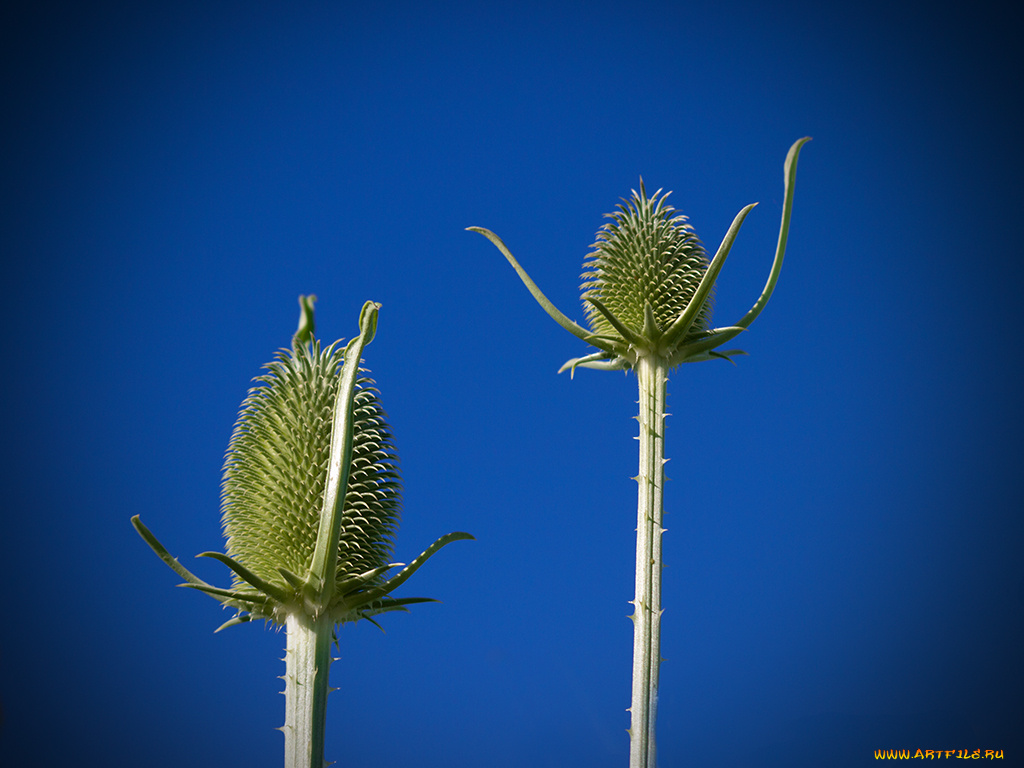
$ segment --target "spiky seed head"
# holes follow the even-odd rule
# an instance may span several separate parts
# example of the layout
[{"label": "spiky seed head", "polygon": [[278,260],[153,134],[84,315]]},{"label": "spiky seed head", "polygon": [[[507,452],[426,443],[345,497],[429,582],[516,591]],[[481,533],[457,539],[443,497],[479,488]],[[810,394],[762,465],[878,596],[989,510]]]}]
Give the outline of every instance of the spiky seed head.
[{"label": "spiky seed head", "polygon": [[[344,351],[336,343],[322,350],[317,339],[289,350],[280,350],[244,401],[230,441],[224,466],[221,503],[227,554],[266,581],[290,589],[279,568],[301,575],[307,573],[316,545],[330,453],[332,421]],[[353,452],[348,485],[343,505],[337,580],[389,564],[400,513],[401,480],[392,435],[371,378],[360,377],[354,400]],[[235,576],[235,587],[247,586]]]},{"label": "spiky seed head", "polygon": [[[660,331],[664,332],[689,305],[709,265],[705,250],[684,215],[674,215],[675,209],[665,203],[670,193],[661,196],[661,189],[648,199],[641,178],[639,194],[634,190],[630,199],[617,206],[617,212],[604,215],[612,221],[602,226],[584,262],[582,299],[597,298],[619,321],[642,336],[645,324],[645,305],[649,303]],[[622,337],[604,315],[588,302],[584,301],[585,312],[592,331],[596,334],[618,338]],[[710,328],[713,299],[712,293],[704,303],[692,328],[694,332]]]}]

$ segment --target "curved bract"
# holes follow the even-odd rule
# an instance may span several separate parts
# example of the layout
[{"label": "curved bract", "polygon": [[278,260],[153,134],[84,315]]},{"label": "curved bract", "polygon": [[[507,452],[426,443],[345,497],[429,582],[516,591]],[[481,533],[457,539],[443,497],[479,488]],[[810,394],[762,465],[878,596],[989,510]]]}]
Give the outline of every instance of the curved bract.
[{"label": "curved bract", "polygon": [[391,562],[401,503],[401,480],[391,432],[374,383],[358,368],[362,351],[375,335],[378,305],[367,301],[360,315],[360,334],[345,348],[336,343],[324,348],[314,336],[313,297],[300,297],[302,316],[290,350],[280,350],[244,401],[229,444],[224,467],[221,503],[227,554],[208,552],[201,555],[221,561],[234,573],[230,589],[207,584],[178,563],[136,516],[131,522],[158,555],[186,580],[184,585],[203,591],[240,613],[225,626],[258,618],[284,625],[289,614],[303,614],[336,622],[353,621],[426,600],[422,598],[393,599],[387,595],[444,544],[473,537],[460,531],[441,538],[403,571],[388,579],[387,572],[404,564]]},{"label": "curved bract", "polygon": [[589,330],[568,319],[543,294],[497,235],[481,227],[467,228],[486,236],[505,256],[542,308],[566,330],[597,349],[594,353],[566,362],[560,370],[582,367],[610,370],[631,369],[642,355],[664,359],[670,369],[684,363],[713,359],[729,359],[743,351],[717,349],[745,330],[762,311],[775,288],[785,254],[799,151],[810,137],[797,140],[788,152],[784,167],[785,195],[779,238],[774,259],[764,291],[747,314],[734,324],[715,328],[710,323],[715,282],[745,218],[756,204],[748,205],[738,213],[711,261],[682,215],[676,215],[660,191],[648,199],[641,179],[640,190],[608,217],[613,221],[602,228],[585,265],[582,288]]}]

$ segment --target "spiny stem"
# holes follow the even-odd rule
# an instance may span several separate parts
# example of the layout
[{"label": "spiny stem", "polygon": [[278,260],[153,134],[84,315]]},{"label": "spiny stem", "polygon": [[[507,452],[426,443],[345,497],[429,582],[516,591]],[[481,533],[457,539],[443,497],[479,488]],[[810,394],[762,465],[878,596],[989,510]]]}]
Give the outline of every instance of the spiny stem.
[{"label": "spiny stem", "polygon": [[285,768],[324,768],[324,750],[327,696],[329,692],[330,645],[332,641],[333,623],[329,617],[314,618],[304,613],[294,613],[288,616],[286,623],[287,631],[285,687],[286,712],[283,730],[285,741]]},{"label": "spiny stem", "polygon": [[668,367],[663,359],[646,355],[640,357],[634,367],[639,386],[639,454],[638,495],[635,596],[632,619],[634,623],[633,674],[632,682],[630,768],[655,768],[655,733],[660,655],[661,586],[663,517],[665,405]]}]

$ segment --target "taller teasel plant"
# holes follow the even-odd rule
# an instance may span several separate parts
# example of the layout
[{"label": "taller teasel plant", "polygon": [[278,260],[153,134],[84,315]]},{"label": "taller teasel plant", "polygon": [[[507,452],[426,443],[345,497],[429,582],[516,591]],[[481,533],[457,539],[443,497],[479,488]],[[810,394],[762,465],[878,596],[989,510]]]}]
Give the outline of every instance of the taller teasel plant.
[{"label": "taller teasel plant", "polygon": [[496,234],[480,227],[468,228],[485,236],[502,252],[541,307],[564,329],[596,348],[594,353],[567,361],[560,369],[634,370],[639,388],[639,455],[635,590],[633,615],[634,632],[630,738],[630,768],[655,768],[655,727],[659,677],[663,514],[665,399],[669,371],[681,364],[714,359],[727,359],[746,353],[735,349],[719,351],[719,347],[746,330],[766,306],[779,277],[788,236],[798,155],[809,136],[792,144],[784,164],[785,193],[778,244],[767,282],[755,305],[735,324],[714,328],[711,323],[714,284],[744,220],[756,204],[748,205],[738,213],[711,261],[683,215],[677,215],[660,191],[648,198],[644,186],[608,217],[584,263],[582,297],[589,330],[570,320],[547,299]]},{"label": "taller teasel plant", "polygon": [[359,317],[359,335],[342,349],[337,341],[324,349],[314,335],[314,296],[302,296],[300,322],[290,350],[281,350],[243,402],[224,463],[221,503],[227,553],[205,552],[198,556],[220,560],[234,573],[231,587],[222,589],[206,583],[177,562],[136,515],[131,521],[155,553],[192,588],[205,592],[238,613],[218,629],[260,618],[287,629],[284,727],[286,768],[323,768],[330,651],[336,625],[372,617],[430,599],[414,597],[394,598],[389,595],[433,554],[452,541],[474,538],[460,531],[443,536],[390,579],[388,572],[405,564],[392,562],[392,540],[399,523],[401,482],[392,435],[376,389],[359,366],[363,350],[376,334],[379,304],[366,302]]}]

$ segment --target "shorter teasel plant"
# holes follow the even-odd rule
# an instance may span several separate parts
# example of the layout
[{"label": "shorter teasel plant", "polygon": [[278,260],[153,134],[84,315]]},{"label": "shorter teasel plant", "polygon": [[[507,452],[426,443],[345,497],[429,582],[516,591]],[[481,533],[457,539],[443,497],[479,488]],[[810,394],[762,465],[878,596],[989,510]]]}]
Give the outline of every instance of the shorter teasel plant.
[{"label": "shorter teasel plant", "polygon": [[630,737],[630,768],[655,768],[655,730],[660,662],[660,638],[663,513],[665,405],[669,372],[681,364],[732,357],[746,353],[738,349],[721,350],[717,348],[744,332],[764,309],[780,276],[788,235],[799,152],[809,137],[794,142],[785,160],[782,220],[774,261],[761,296],[739,321],[724,327],[711,327],[714,284],[741,226],[756,203],[744,207],[733,220],[714,258],[710,261],[684,215],[677,215],[660,190],[648,198],[643,184],[607,219],[584,262],[582,297],[589,330],[570,320],[549,301],[495,233],[480,227],[467,228],[486,236],[503,254],[540,306],[562,327],[597,350],[591,354],[567,361],[558,372],[583,368],[635,371],[639,392],[639,454],[635,587],[632,619],[634,626]]},{"label": "shorter teasel plant", "polygon": [[285,768],[323,768],[324,745],[331,642],[337,642],[336,625],[365,619],[377,625],[374,616],[432,599],[415,597],[395,598],[390,595],[429,558],[450,542],[474,537],[456,531],[440,538],[408,565],[392,562],[392,540],[399,523],[401,484],[397,455],[377,390],[360,366],[362,352],[375,336],[380,305],[366,301],[359,318],[359,335],[343,348],[338,341],[323,349],[314,335],[314,296],[300,296],[300,322],[289,350],[280,350],[243,402],[230,441],[223,470],[221,505],[227,553],[205,552],[198,556],[222,561],[233,573],[232,585],[225,589],[208,584],[181,565],[135,515],[131,523],[154,552],[192,588],[210,595],[237,614],[218,629],[259,619],[286,627],[285,718]]}]

